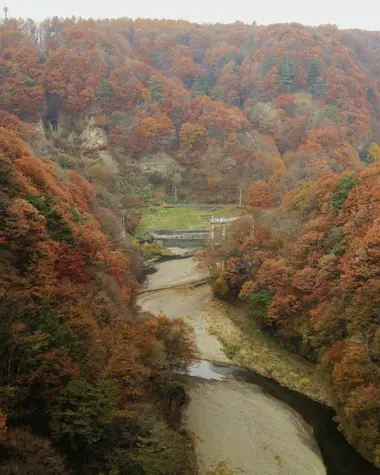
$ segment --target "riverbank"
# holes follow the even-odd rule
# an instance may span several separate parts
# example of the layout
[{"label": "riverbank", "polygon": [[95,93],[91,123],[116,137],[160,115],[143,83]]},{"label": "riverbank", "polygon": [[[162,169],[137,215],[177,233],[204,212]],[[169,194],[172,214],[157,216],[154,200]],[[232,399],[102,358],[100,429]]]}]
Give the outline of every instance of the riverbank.
[{"label": "riverbank", "polygon": [[[186,428],[194,434],[197,441],[196,452],[201,474],[205,474],[212,466],[225,460],[235,473],[243,473],[255,475],[282,473],[297,475],[313,474],[322,475],[326,473],[322,458],[310,427],[299,414],[287,405],[265,393],[257,386],[227,376],[220,381],[209,381],[196,378],[185,378],[190,400],[184,420]],[[158,265],[156,273],[148,276],[145,286],[146,292],[140,295],[138,302],[144,312],[150,312],[156,315],[162,313],[171,318],[183,317],[194,329],[198,346],[202,359],[232,365],[232,361],[226,354],[217,336],[209,331],[212,326],[212,309],[215,304],[210,287],[206,285],[196,286],[199,281],[205,278],[205,272],[198,269],[195,259],[166,262]],[[235,340],[238,331],[231,322]],[[222,327],[227,329],[224,315]],[[222,313],[220,308],[215,317],[220,317]]]},{"label": "riverbank", "polygon": [[[211,361],[224,363],[231,362],[239,364],[277,381],[284,386],[301,393],[318,402],[332,407],[332,395],[324,374],[314,365],[287,350],[279,345],[248,318],[246,309],[237,307],[214,298],[208,285],[200,285],[207,281],[207,271],[199,268],[196,260],[192,258],[182,260],[173,260],[160,263],[157,272],[149,276],[145,284],[145,295],[140,297],[140,302],[144,302],[144,310],[157,314],[161,313],[171,318],[182,316],[195,328],[198,345],[203,358]],[[154,292],[161,291],[159,298]]]},{"label": "riverbank", "polygon": [[222,351],[234,362],[257,372],[278,382],[284,386],[300,393],[318,402],[333,407],[333,397],[326,377],[318,367],[310,363],[303,358],[292,353],[282,347],[267,334],[260,329],[249,317],[245,308],[240,308],[216,299],[211,299],[204,311],[208,330],[212,334],[217,337],[222,346]]},{"label": "riverbank", "polygon": [[193,436],[199,468],[199,475],[206,475],[211,467],[223,462],[232,469],[234,474],[271,475],[279,473],[293,475],[355,475],[362,473],[369,475],[379,475],[380,471],[361,457],[338,430],[333,420],[335,412],[325,405],[332,405],[327,382],[318,368],[280,346],[251,322],[246,316],[246,310],[214,299],[209,285],[203,284],[206,274],[198,268],[193,258],[157,264],[157,272],[146,279],[144,292],[139,296],[138,302],[142,311],[157,315],[162,313],[171,318],[182,317],[194,330],[202,361],[190,368],[189,376],[183,376],[190,399],[183,425]]}]

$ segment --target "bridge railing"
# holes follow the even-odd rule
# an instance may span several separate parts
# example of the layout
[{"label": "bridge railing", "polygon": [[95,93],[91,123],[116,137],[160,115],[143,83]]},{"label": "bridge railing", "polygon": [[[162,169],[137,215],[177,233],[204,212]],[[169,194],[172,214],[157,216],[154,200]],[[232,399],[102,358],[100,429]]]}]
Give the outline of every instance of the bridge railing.
[{"label": "bridge railing", "polygon": [[[153,231],[148,234],[155,240],[163,241],[172,240],[198,240],[203,241],[210,237],[214,240],[214,224],[225,224],[237,221],[240,217],[234,217],[228,218],[220,217],[214,218],[213,216],[210,220],[211,228],[210,230],[199,230],[177,231],[166,231],[168,230]],[[223,236],[225,235],[225,228],[226,227],[222,226]]]},{"label": "bridge railing", "polygon": [[212,217],[210,221],[211,224],[223,224],[233,222],[238,220],[240,218],[238,217],[225,218],[223,217],[217,218]]},{"label": "bridge railing", "polygon": [[191,232],[172,232],[168,233],[158,232],[151,232],[149,233],[152,238],[156,240],[175,240],[179,239],[186,240],[203,240],[207,238],[209,234],[208,230],[203,231]]}]

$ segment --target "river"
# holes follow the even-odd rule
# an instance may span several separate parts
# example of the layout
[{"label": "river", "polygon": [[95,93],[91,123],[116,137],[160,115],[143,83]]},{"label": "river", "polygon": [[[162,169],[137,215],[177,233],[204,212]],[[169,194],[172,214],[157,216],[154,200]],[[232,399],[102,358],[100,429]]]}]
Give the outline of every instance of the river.
[{"label": "river", "polygon": [[143,311],[148,311],[156,315],[162,313],[171,318],[181,317],[193,327],[202,360],[190,369],[186,382],[190,400],[184,419],[187,429],[194,433],[197,441],[196,450],[201,475],[205,474],[211,466],[224,461],[238,474],[261,475],[285,474],[292,475],[337,475],[380,474],[378,470],[358,455],[339,432],[333,420],[333,411],[253,371],[237,366],[226,357],[217,338],[210,333],[205,311],[213,298],[209,285],[191,285],[205,280],[207,273],[198,269],[194,258],[165,262],[157,265],[157,272],[149,276],[146,283],[146,291],[140,295],[138,303]]}]

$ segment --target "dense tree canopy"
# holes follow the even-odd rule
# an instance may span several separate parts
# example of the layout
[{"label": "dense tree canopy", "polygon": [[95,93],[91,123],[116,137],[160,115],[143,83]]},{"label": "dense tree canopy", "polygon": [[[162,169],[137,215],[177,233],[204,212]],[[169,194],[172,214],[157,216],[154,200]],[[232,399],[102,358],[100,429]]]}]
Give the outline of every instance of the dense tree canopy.
[{"label": "dense tree canopy", "polygon": [[[250,190],[250,199],[257,207],[253,217],[245,218],[236,224],[232,241],[224,251],[224,255],[234,255],[233,259],[225,257],[218,271],[214,272],[214,291],[223,298],[236,298],[236,294],[250,305],[250,318],[256,319],[262,327],[276,334],[288,348],[321,365],[330,376],[339,402],[337,407],[340,423],[350,441],[369,459],[379,464],[380,439],[378,429],[379,401],[380,325],[378,316],[379,270],[378,248],[380,243],[379,222],[380,217],[379,196],[380,171],[375,164],[357,174],[332,175],[319,181],[309,182],[287,194],[282,203],[282,209],[258,210],[266,202],[268,190],[260,189],[260,182]],[[283,228],[277,225],[279,217],[288,221]]]},{"label": "dense tree canopy", "polygon": [[[310,28],[297,24],[262,26],[242,24],[202,26],[179,21],[122,20],[90,20],[53,18],[38,24],[28,21],[9,20],[2,26],[0,55],[1,81],[0,107],[32,123],[44,117],[44,124],[62,124],[86,117],[94,117],[107,134],[110,146],[121,162],[127,157],[142,159],[147,153],[168,152],[185,165],[183,188],[196,199],[237,201],[242,188],[238,172],[231,176],[227,187],[224,179],[226,170],[231,171],[232,161],[245,168],[245,192],[250,181],[263,180],[268,181],[284,167],[292,172],[283,176],[284,187],[276,193],[278,202],[285,191],[308,179],[315,179],[329,172],[337,173],[360,166],[369,143],[377,141],[380,107],[380,90],[378,68],[380,39],[377,33],[368,33],[369,45],[364,45],[364,32],[340,31],[332,25]],[[211,198],[207,179],[216,180],[216,192]],[[199,183],[196,189],[192,187],[195,177]],[[231,149],[232,136],[236,145]],[[274,165],[273,157],[279,158]]]},{"label": "dense tree canopy", "polygon": [[188,473],[193,473],[190,445],[186,438],[168,428],[154,408],[155,401],[165,397],[164,385],[171,384],[172,375],[180,370],[184,371],[197,355],[191,331],[183,321],[160,318],[144,324],[137,322],[133,305],[138,285],[133,261],[137,250],[132,251],[125,243],[119,247],[103,232],[93,186],[74,170],[60,178],[49,159],[37,159],[18,134],[25,129],[16,118],[3,113],[3,124],[9,127],[0,127],[0,255],[1,319],[0,332],[2,369],[0,373],[0,433],[1,473],[50,474],[78,473],[99,474],[102,470],[112,473],[144,473],[144,467],[155,462],[139,452],[138,441],[150,436],[161,426],[161,437],[169,443],[175,439],[177,448],[172,454]]}]

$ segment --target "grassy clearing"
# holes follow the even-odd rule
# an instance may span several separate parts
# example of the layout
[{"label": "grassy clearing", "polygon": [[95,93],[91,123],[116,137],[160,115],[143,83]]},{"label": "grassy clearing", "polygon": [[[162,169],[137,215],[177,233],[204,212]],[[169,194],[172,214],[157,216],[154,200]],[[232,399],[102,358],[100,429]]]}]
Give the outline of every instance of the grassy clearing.
[{"label": "grassy clearing", "polygon": [[212,210],[201,210],[188,207],[175,207],[171,208],[159,207],[147,207],[143,209],[143,216],[139,230],[140,233],[148,231],[165,229],[170,230],[209,229],[209,217],[232,217],[239,216],[242,210],[232,206],[226,206]]}]

